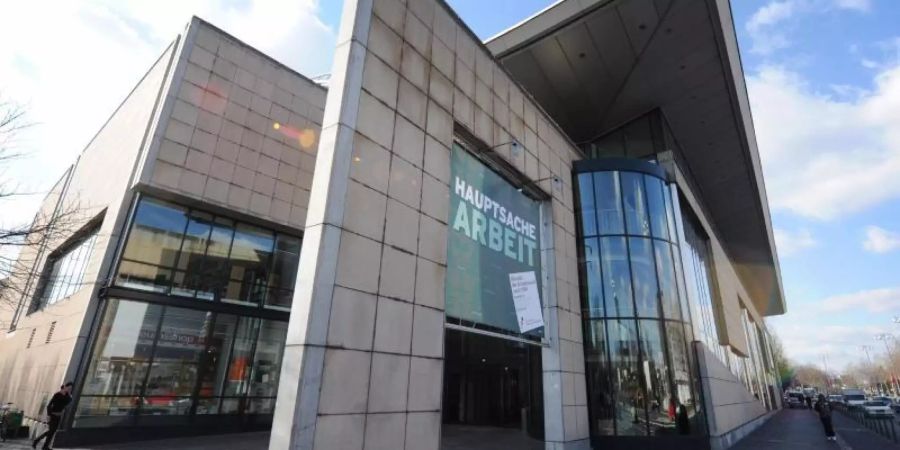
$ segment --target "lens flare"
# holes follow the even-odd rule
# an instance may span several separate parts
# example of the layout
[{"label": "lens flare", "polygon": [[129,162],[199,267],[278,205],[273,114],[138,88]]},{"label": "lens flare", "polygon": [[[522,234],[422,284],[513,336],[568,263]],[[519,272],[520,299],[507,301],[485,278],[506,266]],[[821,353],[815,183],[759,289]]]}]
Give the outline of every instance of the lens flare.
[{"label": "lens flare", "polygon": [[277,122],[274,122],[273,125],[273,129],[276,130],[280,130],[281,126],[281,124]]},{"label": "lens flare", "polygon": [[314,145],[316,137],[315,131],[311,129],[305,129],[300,131],[298,138],[299,143],[302,149],[310,149]]}]

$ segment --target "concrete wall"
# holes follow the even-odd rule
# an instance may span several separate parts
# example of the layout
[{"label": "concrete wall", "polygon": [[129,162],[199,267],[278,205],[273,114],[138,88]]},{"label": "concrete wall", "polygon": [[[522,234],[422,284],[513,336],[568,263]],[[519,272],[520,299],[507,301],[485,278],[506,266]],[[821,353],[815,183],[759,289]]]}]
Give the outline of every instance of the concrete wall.
[{"label": "concrete wall", "polygon": [[302,228],[305,220],[326,93],[325,89],[209,24],[194,17],[179,49],[178,63],[166,93],[166,102],[154,132],[154,142],[143,164],[140,180],[142,185],[173,192],[197,200],[296,228]]},{"label": "concrete wall", "polygon": [[[440,445],[446,255],[450,154],[455,124],[469,132],[519,172],[523,179],[535,180],[552,198],[546,204],[545,240],[542,244],[548,345],[543,356],[547,448],[587,448],[588,429],[571,181],[571,161],[579,157],[577,150],[497,64],[473,34],[441,0],[347,0],[345,5],[327,102],[279,390],[270,449],[437,449]],[[508,144],[512,138],[523,144],[523,152],[511,152]],[[554,187],[553,175],[562,182]]]},{"label": "concrete wall", "polygon": [[83,323],[91,313],[92,300],[98,287],[105,283],[107,265],[119,237],[116,219],[119,215],[123,197],[131,183],[137,158],[145,142],[147,132],[174,50],[174,43],[161,56],[86,147],[72,168],[68,183],[60,183],[44,201],[39,217],[52,208],[61,195],[61,211],[66,212],[65,231],[46,246],[48,250],[35,260],[32,249],[26,249],[21,257],[34,264],[35,278],[24,307],[28,307],[48,255],[65,244],[90,221],[102,220],[97,240],[84,275],[84,285],[69,297],[32,314],[23,316],[14,332],[0,338],[0,399],[13,402],[30,416],[38,416],[41,407],[65,379],[70,378],[77,361],[71,357],[86,342],[87,330]]},{"label": "concrete wall", "polygon": [[741,381],[736,377],[699,341],[694,341],[693,345],[698,361],[701,380],[704,392],[705,409],[709,426],[710,442],[713,449],[727,449],[741,438],[760,425],[767,412],[763,404],[750,393]]}]

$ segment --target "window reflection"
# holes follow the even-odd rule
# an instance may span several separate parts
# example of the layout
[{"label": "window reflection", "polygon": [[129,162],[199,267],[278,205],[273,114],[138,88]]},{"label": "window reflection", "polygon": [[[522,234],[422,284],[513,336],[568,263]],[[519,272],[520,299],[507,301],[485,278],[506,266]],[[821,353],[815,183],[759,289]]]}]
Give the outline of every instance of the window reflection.
[{"label": "window reflection", "polygon": [[663,182],[658,178],[646,175],[644,177],[645,181],[648,211],[651,224],[651,228],[653,236],[663,239],[669,239],[669,229],[663,192]]},{"label": "window reflection", "polygon": [[664,316],[669,319],[682,320],[675,277],[674,268],[671,251],[668,243],[655,240],[654,245],[656,269],[659,279],[659,293]]},{"label": "window reflection", "polygon": [[659,317],[658,290],[652,243],[651,239],[637,238],[629,238],[630,257],[633,279],[632,281],[638,317]]},{"label": "window reflection", "polygon": [[648,410],[650,430],[650,435],[663,434],[671,434],[674,430],[677,401],[672,394],[669,377],[669,371],[660,328],[664,322],[655,320],[640,320],[640,328],[643,378],[645,382],[648,396]]},{"label": "window reflection", "polygon": [[[685,334],[692,316],[686,310],[687,298],[680,286],[681,264],[671,192],[664,180],[643,173],[607,171],[578,175],[579,214],[589,211],[596,213],[596,217],[580,217],[583,258],[579,260],[584,314],[585,358],[591,435],[614,435],[627,436],[695,434],[703,432],[702,410],[695,400],[695,385],[698,381],[690,363],[690,334]],[[597,235],[589,234],[595,227]]]},{"label": "window reflection", "polygon": [[615,422],[614,418],[616,410],[614,403],[614,396],[615,388],[612,383],[614,373],[609,366],[605,325],[607,321],[598,320],[587,322],[585,334],[585,355],[586,373],[590,408],[591,432],[598,435],[615,435]]},{"label": "window reflection", "polygon": [[618,435],[646,435],[646,397],[642,384],[641,375],[638,368],[640,363],[636,328],[634,320],[606,320],[609,331],[610,357],[613,376],[613,384],[615,399],[616,423],[616,431]]},{"label": "window reflection", "polygon": [[583,275],[587,281],[586,290],[585,294],[587,301],[584,307],[584,313],[589,317],[604,317],[604,313],[602,279],[600,257],[600,250],[598,246],[598,242],[596,238],[585,239],[584,250],[584,259],[582,265]]},{"label": "window reflection", "polygon": [[592,236],[597,234],[597,208],[594,196],[594,191],[590,173],[579,174],[579,197],[580,201],[579,205],[581,213],[581,225],[584,236]]},{"label": "window reflection", "polygon": [[631,274],[628,262],[628,255],[625,238],[619,237],[606,237],[600,239],[601,245],[601,250],[603,281],[603,291],[608,307],[609,315],[613,317],[633,317],[634,311],[631,284]]},{"label": "window reflection", "polygon": [[123,287],[212,301],[222,301],[238,304],[284,310],[290,309],[300,252],[300,239],[210,214],[177,206],[152,198],[143,198],[137,208],[116,278],[116,284]]},{"label": "window reflection", "polygon": [[631,172],[622,172],[621,176],[622,192],[626,222],[627,234],[650,236],[650,227],[647,208],[644,192],[643,174]]},{"label": "window reflection", "polygon": [[107,307],[76,413],[75,427],[100,427],[132,425],[188,424],[188,415],[243,414],[272,414],[288,323],[184,308],[166,307],[140,302],[112,299]]}]

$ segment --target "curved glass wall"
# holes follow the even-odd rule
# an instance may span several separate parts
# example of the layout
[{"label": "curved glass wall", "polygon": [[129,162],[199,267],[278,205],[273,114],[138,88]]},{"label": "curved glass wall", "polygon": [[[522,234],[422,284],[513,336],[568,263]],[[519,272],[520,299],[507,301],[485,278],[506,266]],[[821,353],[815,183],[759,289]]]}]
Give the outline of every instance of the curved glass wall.
[{"label": "curved glass wall", "polygon": [[695,435],[704,433],[689,344],[692,339],[689,312],[679,291],[681,269],[675,219],[669,187],[657,165],[631,160],[620,170],[594,170],[577,174],[577,209],[581,246],[579,266],[582,283],[582,300],[585,335],[585,351],[591,434],[597,436]]}]

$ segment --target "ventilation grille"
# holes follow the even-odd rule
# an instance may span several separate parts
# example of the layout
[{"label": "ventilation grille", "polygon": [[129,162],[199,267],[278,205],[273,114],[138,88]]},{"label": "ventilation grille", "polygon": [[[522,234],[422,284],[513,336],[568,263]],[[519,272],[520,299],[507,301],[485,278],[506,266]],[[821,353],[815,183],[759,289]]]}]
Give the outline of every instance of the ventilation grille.
[{"label": "ventilation grille", "polygon": [[37,329],[36,328],[32,328],[29,339],[28,339],[26,348],[31,348],[36,334]]},{"label": "ventilation grille", "polygon": [[45,343],[48,344],[51,342],[55,328],[55,327],[57,323],[56,321],[53,321],[50,325],[46,338]]}]

